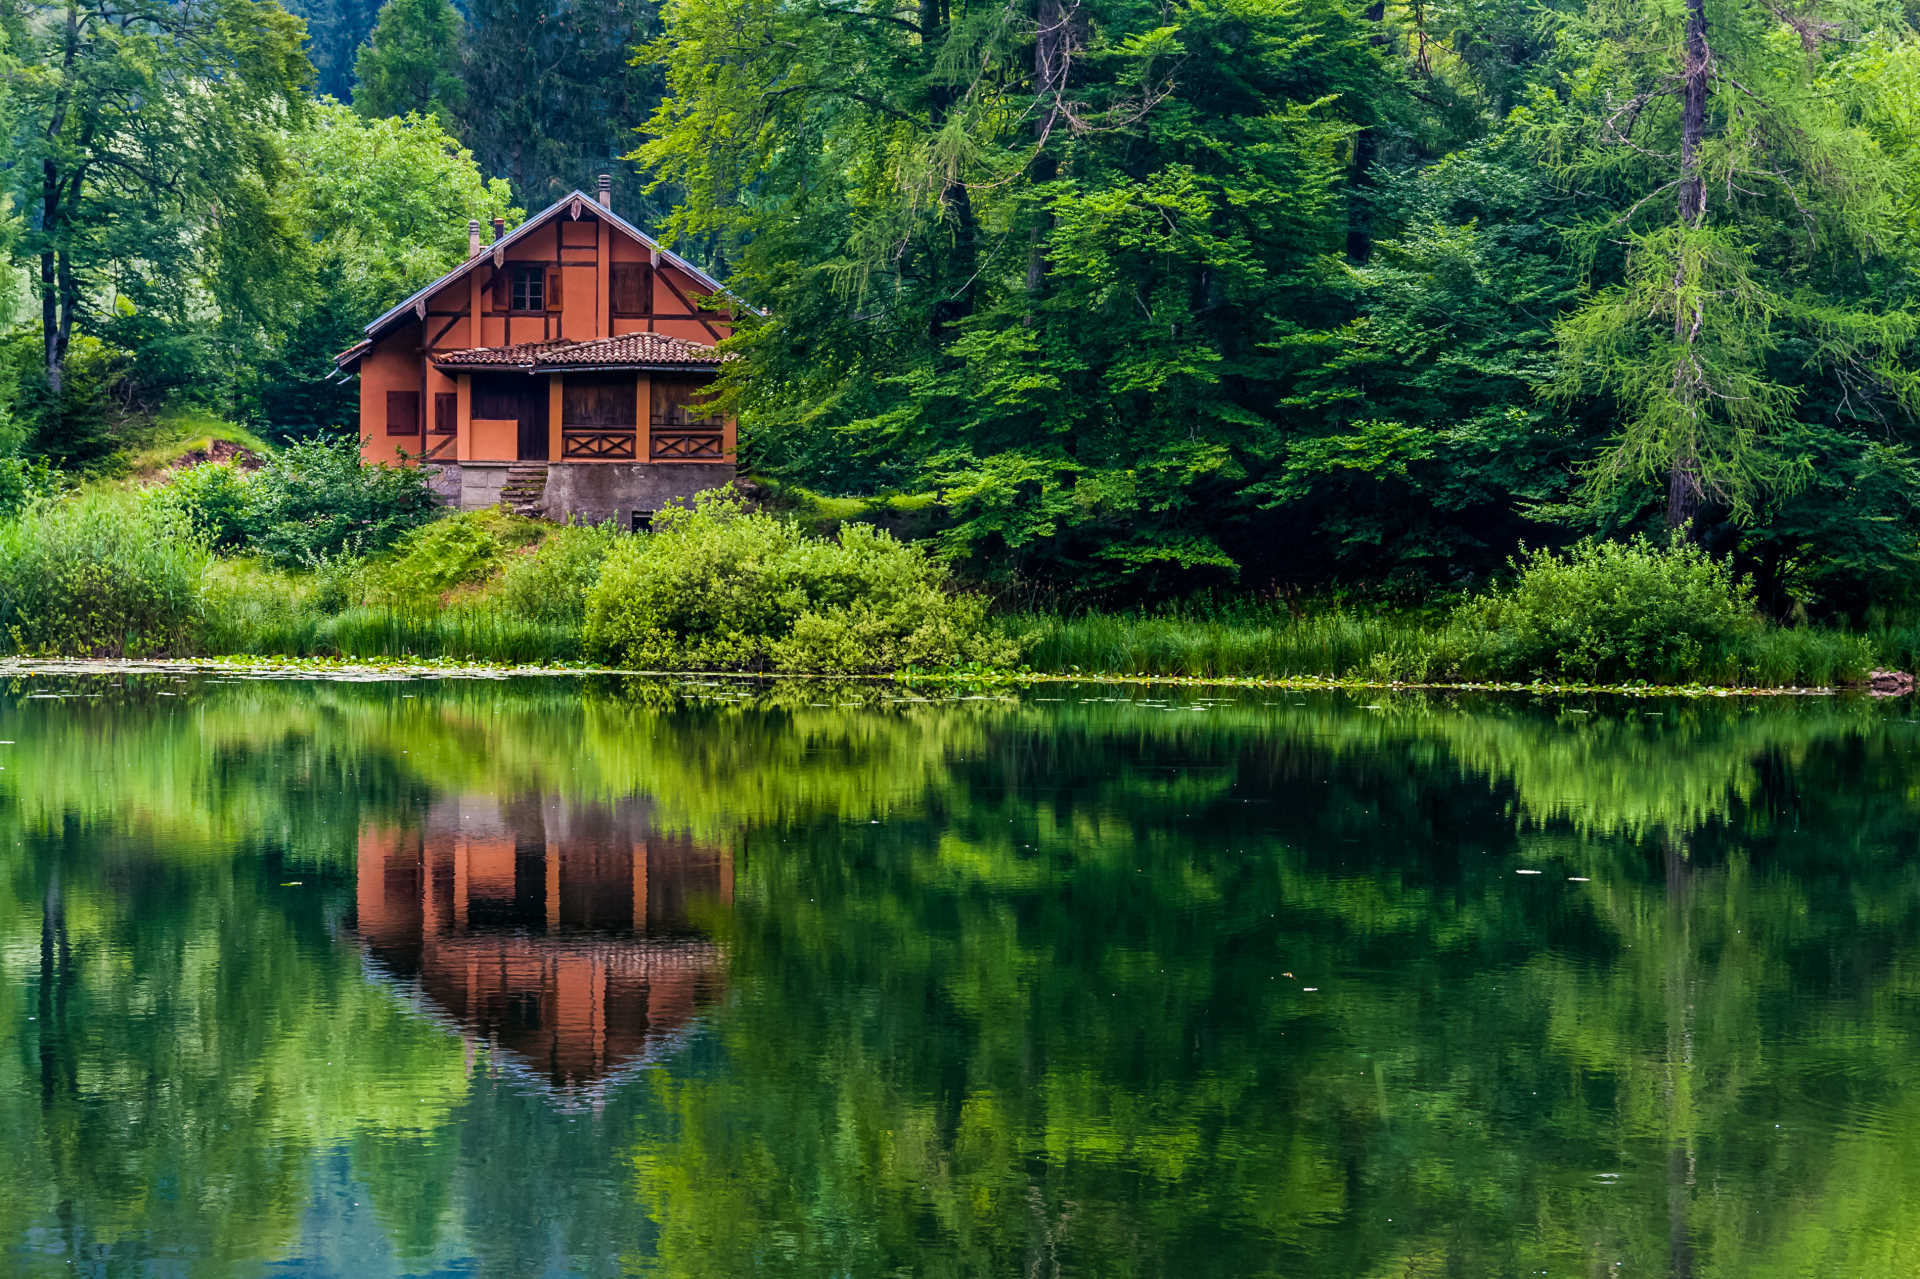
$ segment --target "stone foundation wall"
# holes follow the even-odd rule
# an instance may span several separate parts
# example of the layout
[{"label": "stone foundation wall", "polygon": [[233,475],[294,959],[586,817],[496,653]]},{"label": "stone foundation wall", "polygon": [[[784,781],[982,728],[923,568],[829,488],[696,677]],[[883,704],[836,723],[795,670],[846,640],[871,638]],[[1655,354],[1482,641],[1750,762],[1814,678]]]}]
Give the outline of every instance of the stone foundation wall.
[{"label": "stone foundation wall", "polygon": [[[635,512],[650,516],[673,499],[689,499],[698,492],[726,485],[735,478],[733,463],[559,463],[549,464],[542,512],[545,518],[559,523],[615,523],[624,529],[632,529]],[[429,484],[444,502],[465,511],[497,505],[509,475],[510,463],[465,462],[440,465]]]}]

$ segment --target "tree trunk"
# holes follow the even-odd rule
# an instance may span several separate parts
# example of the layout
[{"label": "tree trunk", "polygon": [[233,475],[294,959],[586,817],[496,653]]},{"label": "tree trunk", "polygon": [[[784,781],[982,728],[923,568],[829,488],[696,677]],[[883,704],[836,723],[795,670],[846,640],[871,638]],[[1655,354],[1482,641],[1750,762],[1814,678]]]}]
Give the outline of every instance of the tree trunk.
[{"label": "tree trunk", "polygon": [[1698,540],[1699,534],[1698,520],[1703,506],[1703,498],[1696,459],[1690,450],[1677,455],[1670,466],[1665,523],[1668,530],[1687,529],[1688,540]]},{"label": "tree trunk", "polygon": [[1679,216],[1684,225],[1697,226],[1703,218],[1705,206],[1704,184],[1699,172],[1698,154],[1704,136],[1711,60],[1707,39],[1705,0],[1687,0],[1683,78],[1683,107],[1681,125],[1681,178],[1678,194]]},{"label": "tree trunk", "polygon": [[[1034,92],[1045,101],[1033,124],[1037,150],[1033,167],[1035,185],[1050,183],[1059,173],[1055,156],[1047,149],[1050,135],[1058,120],[1067,72],[1067,17],[1062,0],[1040,0],[1036,6],[1036,29],[1032,71]],[[1032,301],[1042,297],[1049,267],[1044,246],[1053,222],[1049,209],[1039,209],[1031,235],[1025,285]]]},{"label": "tree trunk", "polygon": [[[1699,227],[1705,216],[1705,186],[1699,170],[1699,153],[1705,131],[1711,60],[1707,37],[1705,0],[1687,0],[1684,49],[1678,217],[1685,228]],[[1704,499],[1697,458],[1690,444],[1678,448],[1670,466],[1666,516],[1668,529],[1689,528],[1691,537],[1698,537],[1697,519]],[[1690,417],[1697,413],[1696,402],[1700,392],[1696,362],[1692,350],[1700,328],[1698,314],[1681,306],[1681,266],[1676,265],[1674,335],[1684,352],[1676,371],[1676,395]]]},{"label": "tree trunk", "polygon": [[[957,169],[942,176],[939,202],[954,225],[955,252],[952,272],[938,272],[936,278],[943,289],[949,276],[958,280],[957,288],[951,296],[942,297],[933,309],[932,335],[937,341],[950,323],[972,313],[977,261],[977,222],[967,187]],[[929,117],[935,132],[942,127],[951,114],[955,96],[952,86],[938,77],[935,67],[947,33],[948,14],[941,0],[920,0],[919,11],[922,48],[925,54],[928,76],[927,104]]]},{"label": "tree trunk", "polygon": [[[42,161],[40,282],[43,354],[48,390],[55,400],[63,393],[64,365],[72,327],[72,274],[58,243],[68,211],[63,195],[62,175],[51,154]],[[56,95],[48,117],[45,136],[50,149],[59,142],[72,101],[70,88],[80,49],[78,0],[68,0],[61,66],[63,89]],[[77,182],[73,194],[78,199]]]},{"label": "tree trunk", "polygon": [[[1372,242],[1372,170],[1378,149],[1373,127],[1367,124],[1355,131],[1348,177],[1348,207],[1346,249],[1349,260],[1357,264],[1364,263],[1370,258]],[[1374,26],[1368,42],[1377,48],[1383,48],[1388,40],[1383,27],[1385,12],[1385,0],[1374,0],[1364,11],[1364,18]]]},{"label": "tree trunk", "polygon": [[50,395],[57,399],[63,391],[63,374],[66,345],[59,309],[58,275],[55,251],[46,248],[40,255],[41,314],[45,378]]}]

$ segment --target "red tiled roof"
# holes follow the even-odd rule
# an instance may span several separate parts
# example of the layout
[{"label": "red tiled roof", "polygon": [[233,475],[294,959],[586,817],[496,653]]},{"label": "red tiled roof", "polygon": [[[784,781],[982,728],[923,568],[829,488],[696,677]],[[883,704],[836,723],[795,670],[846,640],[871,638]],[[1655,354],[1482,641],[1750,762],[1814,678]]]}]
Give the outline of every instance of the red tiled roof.
[{"label": "red tiled roof", "polygon": [[639,333],[584,342],[557,341],[435,352],[432,359],[437,366],[455,368],[481,367],[516,368],[530,372],[581,367],[622,368],[664,366],[717,367],[725,358],[709,346],[657,333]]}]

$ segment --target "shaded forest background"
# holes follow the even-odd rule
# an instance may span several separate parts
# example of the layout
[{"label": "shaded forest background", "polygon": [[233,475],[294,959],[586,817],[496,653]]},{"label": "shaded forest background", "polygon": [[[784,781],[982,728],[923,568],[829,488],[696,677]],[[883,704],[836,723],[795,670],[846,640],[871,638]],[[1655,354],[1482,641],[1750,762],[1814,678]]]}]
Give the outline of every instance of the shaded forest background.
[{"label": "shaded forest background", "polygon": [[939,543],[970,576],[1015,597],[1142,600],[1214,591],[1277,597],[1346,586],[1424,593],[1497,574],[1518,547],[1674,527],[1751,573],[1773,614],[1859,617],[1908,603],[1918,553],[1914,272],[1920,249],[1920,43],[1902,3],[1693,0],[1348,5],[1330,0],[582,0],[296,0],[288,10],[259,0],[0,0],[1,241],[16,268],[0,293],[0,401],[17,465],[108,466],[155,414],[191,405],[282,440],[346,430],[356,395],[329,362],[368,318],[460,259],[468,218],[517,218],[608,171],[619,211],[703,261],[753,305],[725,386],[753,470],[786,492],[836,496]]}]

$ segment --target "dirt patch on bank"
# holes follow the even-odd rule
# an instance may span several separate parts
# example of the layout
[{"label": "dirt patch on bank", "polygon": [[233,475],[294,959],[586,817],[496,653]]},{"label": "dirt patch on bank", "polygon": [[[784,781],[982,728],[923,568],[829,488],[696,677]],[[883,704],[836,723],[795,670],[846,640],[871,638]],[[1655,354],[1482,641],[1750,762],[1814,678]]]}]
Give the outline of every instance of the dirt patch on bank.
[{"label": "dirt patch on bank", "polygon": [[213,462],[231,462],[241,470],[254,470],[264,465],[265,459],[255,452],[231,441],[214,440],[207,447],[190,450],[179,457],[166,469],[171,472],[190,469]]}]

